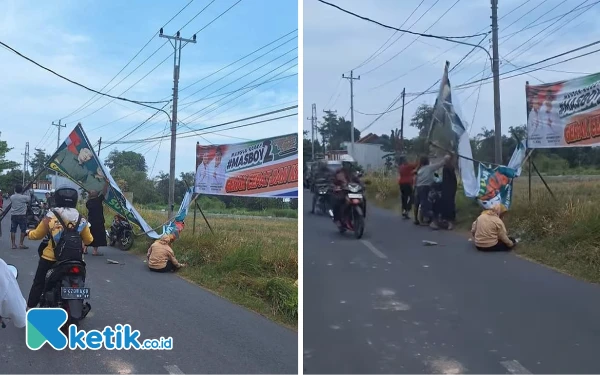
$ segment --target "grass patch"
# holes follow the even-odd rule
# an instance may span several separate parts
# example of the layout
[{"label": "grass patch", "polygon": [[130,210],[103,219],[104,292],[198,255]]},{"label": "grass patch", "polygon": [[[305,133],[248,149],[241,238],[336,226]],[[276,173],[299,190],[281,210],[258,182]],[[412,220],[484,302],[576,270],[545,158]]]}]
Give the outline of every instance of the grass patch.
[{"label": "grass patch", "polygon": [[[514,181],[512,208],[506,216],[506,223],[509,233],[524,240],[516,250],[517,254],[571,275],[591,282],[600,283],[600,205],[597,204],[600,199],[600,180],[581,178],[549,178],[547,182],[556,197],[555,201],[538,178],[532,178],[532,200],[528,201],[528,177],[524,176]],[[372,183],[367,189],[367,195],[377,205],[383,208],[392,208],[396,213],[400,211],[399,189],[394,177],[387,177],[381,174],[374,174],[367,177]],[[457,229],[468,231],[481,210],[477,203],[473,200],[466,198],[460,185],[456,198],[457,214]]]},{"label": "grass patch", "polygon": [[[297,328],[298,308],[298,291],[295,283],[298,278],[298,221],[278,220],[268,220],[257,218],[236,218],[214,217],[208,219],[215,232],[213,236],[201,217],[197,222],[195,235],[190,219],[179,240],[174,243],[173,248],[179,261],[187,263],[188,267],[178,272],[181,276],[210,290],[236,303],[244,306],[285,325]],[[166,220],[166,213],[140,209],[140,213],[153,228]],[[139,254],[145,254],[152,241],[138,236],[132,250]]]}]

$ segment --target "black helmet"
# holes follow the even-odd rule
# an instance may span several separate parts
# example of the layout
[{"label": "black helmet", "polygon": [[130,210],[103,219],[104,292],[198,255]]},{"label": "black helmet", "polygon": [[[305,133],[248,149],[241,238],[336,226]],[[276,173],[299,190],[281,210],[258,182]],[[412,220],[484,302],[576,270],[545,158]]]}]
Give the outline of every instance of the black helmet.
[{"label": "black helmet", "polygon": [[78,192],[76,189],[69,187],[60,187],[54,192],[55,200],[55,206],[58,207],[72,208],[76,208],[78,200]]}]

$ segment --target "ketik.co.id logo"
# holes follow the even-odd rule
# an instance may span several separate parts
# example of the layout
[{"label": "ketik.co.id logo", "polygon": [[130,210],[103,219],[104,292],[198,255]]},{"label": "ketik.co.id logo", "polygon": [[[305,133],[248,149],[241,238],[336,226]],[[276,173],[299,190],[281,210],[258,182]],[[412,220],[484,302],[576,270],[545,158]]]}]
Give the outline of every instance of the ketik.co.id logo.
[{"label": "ketik.co.id logo", "polygon": [[67,322],[68,316],[65,310],[57,308],[37,308],[27,311],[26,340],[27,347],[31,350],[39,350],[47,343],[56,350],[64,350],[68,346],[70,350],[81,349],[97,350],[103,348],[110,350],[170,350],[174,347],[172,337],[156,339],[147,339],[139,343],[140,330],[133,330],[129,324],[118,324],[114,327],[106,326],[103,331],[94,330],[86,331],[80,330],[74,325],[70,325],[68,337],[61,331],[61,327]]}]

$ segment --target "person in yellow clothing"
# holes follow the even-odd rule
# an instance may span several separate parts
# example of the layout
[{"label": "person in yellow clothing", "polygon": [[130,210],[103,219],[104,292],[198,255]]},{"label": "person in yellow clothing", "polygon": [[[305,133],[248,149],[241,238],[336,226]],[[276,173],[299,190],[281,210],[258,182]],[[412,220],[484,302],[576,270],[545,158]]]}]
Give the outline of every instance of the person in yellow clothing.
[{"label": "person in yellow clothing", "polygon": [[79,221],[78,231],[84,244],[89,246],[93,241],[93,237],[91,233],[89,223],[79,213],[76,208],[78,197],[78,191],[72,188],[66,187],[55,190],[55,206],[54,210],[49,212],[46,216],[34,230],[27,231],[27,235],[30,240],[41,240],[48,236],[52,237],[44,242],[48,244],[40,251],[40,258],[27,303],[28,309],[36,307],[39,303],[42,295],[45,283],[45,278],[47,273],[57,261],[54,251],[54,247],[59,241],[64,231],[63,227],[52,211],[56,212],[67,226],[74,225]]},{"label": "person in yellow clothing", "polygon": [[474,238],[474,243],[478,250],[483,251],[509,251],[516,245],[516,241],[508,236],[506,228],[502,218],[507,210],[505,206],[501,204],[496,204],[488,210],[483,211],[476,221],[473,222],[471,232]]},{"label": "person in yellow clothing", "polygon": [[169,234],[166,234],[152,244],[148,250],[147,255],[148,266],[151,271],[164,273],[165,272],[171,272],[186,266],[185,264],[179,263],[175,256],[174,252],[171,247],[171,243],[173,242],[173,236]]}]

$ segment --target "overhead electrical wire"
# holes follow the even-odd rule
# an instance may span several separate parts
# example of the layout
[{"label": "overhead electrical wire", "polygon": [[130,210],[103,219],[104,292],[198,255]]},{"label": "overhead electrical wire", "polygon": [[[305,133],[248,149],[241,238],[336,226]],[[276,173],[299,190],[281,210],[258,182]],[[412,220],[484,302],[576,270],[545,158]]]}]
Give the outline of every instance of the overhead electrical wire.
[{"label": "overhead electrical wire", "polygon": [[[58,73],[53,70],[46,67],[19,52],[5,43],[0,40],[0,45],[1,45],[11,50],[12,52],[25,59],[37,66],[47,71],[68,82],[92,92],[97,93],[100,95],[127,102],[153,109],[158,110],[158,108],[148,105],[149,104],[157,104],[166,102],[164,101],[138,101],[106,94],[88,87],[80,83],[70,79]],[[163,111],[166,115],[170,117],[168,113]]]},{"label": "overhead electrical wire", "polygon": [[[416,38],[401,50],[397,53],[381,64],[374,68],[362,74],[365,75],[370,73],[378,69],[394,59],[409,48],[416,42],[417,42],[420,37],[421,36],[417,36]],[[451,11],[461,0],[456,0],[452,5],[425,30],[425,32],[429,31],[432,28],[444,17],[445,17],[447,13]],[[432,5],[433,7],[437,2]]]},{"label": "overhead electrical wire", "polygon": [[[400,39],[400,37],[405,34],[401,34],[395,41],[393,41],[390,45],[380,52],[379,51],[399,32],[394,30],[394,33],[374,52],[365,60],[360,64],[352,70],[356,70],[365,65],[376,58],[382,53],[389,48]],[[421,0],[421,1],[417,6],[405,20],[400,26],[401,30],[408,21],[421,6],[425,0]],[[417,22],[424,16],[421,16],[409,29]],[[439,0],[434,3],[434,5],[437,4]]]},{"label": "overhead electrical wire", "polygon": [[[139,55],[154,39],[158,34],[158,30],[142,47],[126,64],[119,72],[112,77],[110,81],[103,86],[99,91],[101,92],[121,74]],[[61,120],[63,120],[81,111],[86,108],[85,106],[95,98],[99,95],[95,93],[91,98],[79,107],[67,115],[62,117]],[[191,0],[163,25],[163,29],[165,27],[172,21],[191,4],[195,0]],[[134,71],[138,69],[136,68]]]}]

